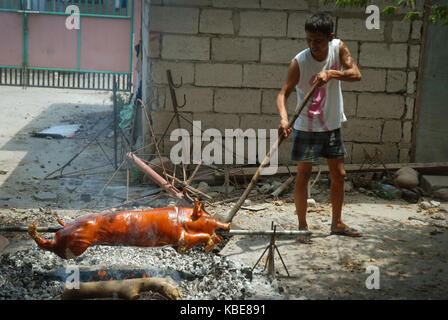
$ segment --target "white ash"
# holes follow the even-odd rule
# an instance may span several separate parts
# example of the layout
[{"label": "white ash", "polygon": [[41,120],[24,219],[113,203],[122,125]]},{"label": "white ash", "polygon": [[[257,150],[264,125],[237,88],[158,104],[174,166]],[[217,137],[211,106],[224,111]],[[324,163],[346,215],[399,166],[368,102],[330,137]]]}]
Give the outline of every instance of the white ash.
[{"label": "white ash", "polygon": [[[257,280],[251,282],[249,276],[251,267],[237,263],[213,253],[205,253],[203,248],[198,247],[191,249],[183,254],[179,254],[172,247],[152,248],[97,246],[91,247],[82,255],[72,260],[64,260],[50,252],[41,250],[36,246],[24,250],[3,254],[0,258],[0,299],[34,299],[38,300],[47,299],[59,299],[63,291],[64,282],[56,280],[50,280],[44,277],[43,273],[71,266],[86,266],[107,265],[111,267],[119,265],[124,265],[141,269],[176,270],[186,272],[195,276],[193,280],[178,279],[178,285],[182,291],[182,297],[187,300],[206,299],[252,299],[257,297],[261,291],[265,298],[279,298],[272,286],[262,287],[268,283],[263,277],[256,276]],[[263,278],[263,286],[256,285]]]}]

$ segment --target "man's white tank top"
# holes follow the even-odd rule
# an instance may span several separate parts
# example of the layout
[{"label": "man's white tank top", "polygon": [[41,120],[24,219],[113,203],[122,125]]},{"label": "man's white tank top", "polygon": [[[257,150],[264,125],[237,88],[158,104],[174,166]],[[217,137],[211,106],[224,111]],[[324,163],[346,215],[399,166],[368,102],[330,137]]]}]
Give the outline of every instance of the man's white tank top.
[{"label": "man's white tank top", "polygon": [[[344,113],[343,102],[340,80],[331,79],[327,84],[317,89],[310,100],[308,104],[303,110],[295,122],[293,128],[298,130],[316,132],[329,131],[337,129],[341,127],[341,123],[347,120]],[[311,89],[313,81],[318,73],[323,70],[341,70],[341,66],[339,52],[340,39],[333,39],[329,44],[329,48],[327,58],[320,62],[313,58],[309,48],[302,51],[296,55],[292,61],[297,60],[300,72],[300,78],[296,89],[298,98],[296,111],[307,92]]]}]

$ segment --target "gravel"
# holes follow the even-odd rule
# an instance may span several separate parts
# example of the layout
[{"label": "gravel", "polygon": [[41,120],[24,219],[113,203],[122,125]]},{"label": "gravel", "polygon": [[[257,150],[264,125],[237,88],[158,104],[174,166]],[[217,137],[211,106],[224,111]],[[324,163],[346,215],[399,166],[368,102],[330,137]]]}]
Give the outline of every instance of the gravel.
[{"label": "gravel", "polygon": [[[58,280],[47,277],[51,272],[70,265],[94,267],[107,265],[112,269],[116,266],[134,267],[140,269],[160,270],[162,274],[173,272],[173,278],[181,289],[183,300],[202,300],[255,299],[259,298],[276,299],[282,298],[276,289],[263,274],[255,272],[251,275],[251,267],[233,261],[216,253],[217,249],[210,253],[205,253],[202,247],[194,248],[183,254],[178,254],[172,247],[152,248],[98,246],[91,247],[81,256],[72,260],[64,260],[53,254],[33,246],[18,251],[2,254],[0,261],[0,300],[32,299],[36,300],[59,299],[63,291],[64,283],[62,279]],[[195,276],[184,279],[175,276],[177,271]]]}]

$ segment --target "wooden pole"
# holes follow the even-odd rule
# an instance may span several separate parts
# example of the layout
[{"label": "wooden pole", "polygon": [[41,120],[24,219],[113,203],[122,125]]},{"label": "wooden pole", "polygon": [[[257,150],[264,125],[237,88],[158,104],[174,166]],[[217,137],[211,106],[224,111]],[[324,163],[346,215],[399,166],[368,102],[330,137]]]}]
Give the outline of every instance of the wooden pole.
[{"label": "wooden pole", "polygon": [[127,160],[134,164],[138,168],[143,172],[153,181],[168,193],[172,195],[180,201],[184,206],[188,207],[192,207],[192,204],[184,197],[183,193],[178,190],[166,180],[155,172],[155,171],[148,166],[138,157],[130,151],[127,155]]},{"label": "wooden pole", "polygon": [[81,283],[78,289],[65,287],[61,299],[64,300],[90,299],[99,298],[108,298],[117,297],[122,299],[133,300],[138,298],[141,292],[148,291],[158,292],[170,300],[182,300],[181,291],[174,281],[169,278],[142,278],[140,279],[114,280],[106,281],[101,281]]}]

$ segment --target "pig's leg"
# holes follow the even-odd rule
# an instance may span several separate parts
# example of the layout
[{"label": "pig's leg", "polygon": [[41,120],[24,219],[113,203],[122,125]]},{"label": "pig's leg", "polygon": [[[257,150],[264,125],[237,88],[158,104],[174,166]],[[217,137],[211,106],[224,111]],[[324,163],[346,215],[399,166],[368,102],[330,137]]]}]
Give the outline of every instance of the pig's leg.
[{"label": "pig's leg", "polygon": [[41,249],[53,252],[60,256],[61,258],[65,258],[66,257],[60,255],[59,252],[59,246],[57,245],[57,241],[53,240],[46,239],[40,236],[37,231],[37,227],[36,227],[35,223],[33,223],[29,225],[28,231],[29,235],[33,238]]},{"label": "pig's leg", "polygon": [[191,233],[185,232],[184,235],[184,246],[185,250],[187,250],[193,247],[201,244],[205,244],[205,251],[208,252],[212,250],[214,246],[214,242],[211,235],[207,233]]},{"label": "pig's leg", "polygon": [[[60,257],[64,259],[71,259],[76,257],[82,254],[92,243],[86,239],[81,239],[79,233],[76,238],[66,234],[61,236],[58,232],[53,240],[46,239],[40,236],[37,231],[36,225],[34,223],[29,226],[28,231],[29,235],[33,238],[41,249],[53,252]],[[60,232],[65,230],[61,230]]]}]

